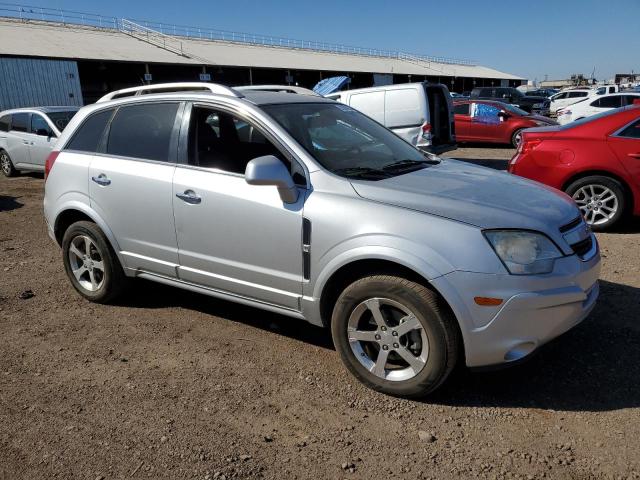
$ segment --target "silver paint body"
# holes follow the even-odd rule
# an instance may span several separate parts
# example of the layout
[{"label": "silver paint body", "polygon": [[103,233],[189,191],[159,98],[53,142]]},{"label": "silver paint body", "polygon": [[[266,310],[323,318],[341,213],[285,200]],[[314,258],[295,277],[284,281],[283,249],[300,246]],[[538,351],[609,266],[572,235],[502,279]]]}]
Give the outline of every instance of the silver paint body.
[{"label": "silver paint body", "polygon": [[[411,173],[378,181],[351,180],[329,173],[259,106],[267,103],[322,102],[331,101],[284,93],[246,93],[245,99],[222,95],[189,93],[149,95],[106,102],[84,108],[76,115],[59,140],[62,148],[83,119],[94,111],[116,105],[163,100],[191,101],[227,110],[255,124],[303,168],[307,181],[294,203],[284,204],[275,186],[248,185],[243,175],[184,165],[61,151],[46,183],[44,210],[52,239],[60,213],[73,208],[91,217],[106,234],[128,274],[266,309],[322,325],[320,302],[325,286],[335,272],[357,260],[386,260],[410,269],[430,283],[449,304],[461,328],[467,366],[480,366],[508,362],[526,354],[583,320],[595,305],[600,262],[597,243],[583,259],[574,254],[560,228],[580,215],[574,203],[564,194],[506,173],[451,160]],[[526,276],[510,275],[481,232],[487,228],[529,229],[545,233],[565,253],[550,274]],[[303,217],[312,222],[310,276],[303,278]],[[478,296],[504,298],[498,307],[477,306],[472,298]],[[202,200],[196,204],[185,202],[175,196],[190,190]],[[89,179],[106,174],[112,184],[102,187]]]},{"label": "silver paint body", "polygon": [[55,111],[69,111],[78,110],[78,107],[42,107],[40,108],[25,108],[8,110],[0,112],[0,117],[9,114],[24,113],[40,116],[50,127],[55,135],[50,137],[28,132],[20,132],[12,130],[8,132],[0,131],[0,148],[6,151],[9,155],[16,170],[23,171],[44,171],[45,161],[55,146],[61,132],[48,116],[47,113]]}]

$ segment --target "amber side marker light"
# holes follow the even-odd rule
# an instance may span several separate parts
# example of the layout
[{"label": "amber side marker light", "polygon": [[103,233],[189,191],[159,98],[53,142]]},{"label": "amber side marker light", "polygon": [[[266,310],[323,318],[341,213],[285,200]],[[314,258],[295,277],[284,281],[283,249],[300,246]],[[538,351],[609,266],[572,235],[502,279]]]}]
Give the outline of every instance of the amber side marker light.
[{"label": "amber side marker light", "polygon": [[502,304],[503,300],[498,298],[484,297],[474,297],[474,299],[475,303],[481,306],[498,306],[498,305]]}]

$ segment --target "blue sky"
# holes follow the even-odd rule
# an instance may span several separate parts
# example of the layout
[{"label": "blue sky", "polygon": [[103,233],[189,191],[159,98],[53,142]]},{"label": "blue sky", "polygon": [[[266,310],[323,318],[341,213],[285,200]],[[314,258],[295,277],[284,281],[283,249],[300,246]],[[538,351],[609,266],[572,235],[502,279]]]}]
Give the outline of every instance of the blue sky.
[{"label": "blue sky", "polygon": [[595,78],[606,79],[618,72],[640,71],[640,0],[597,1],[593,0],[529,1],[478,0],[397,2],[378,0],[328,0],[312,2],[300,0],[251,1],[247,0],[154,0],[111,0],[107,2],[86,0],[51,0],[44,2],[32,0],[28,4],[212,28],[320,41],[476,60],[481,64],[531,79],[564,78],[573,73],[591,74],[595,66]]}]

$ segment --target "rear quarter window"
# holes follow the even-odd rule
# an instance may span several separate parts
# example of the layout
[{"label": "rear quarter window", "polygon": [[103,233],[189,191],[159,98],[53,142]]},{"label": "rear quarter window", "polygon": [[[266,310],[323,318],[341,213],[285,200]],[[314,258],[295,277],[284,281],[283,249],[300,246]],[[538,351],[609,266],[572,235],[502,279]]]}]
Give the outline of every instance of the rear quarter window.
[{"label": "rear quarter window", "polygon": [[29,118],[30,114],[26,113],[13,113],[12,118],[11,131],[22,132],[27,132],[29,128]]},{"label": "rear quarter window", "polygon": [[86,119],[76,131],[64,149],[93,153],[97,152],[107,124],[113,113],[113,109],[108,109],[91,115]]}]

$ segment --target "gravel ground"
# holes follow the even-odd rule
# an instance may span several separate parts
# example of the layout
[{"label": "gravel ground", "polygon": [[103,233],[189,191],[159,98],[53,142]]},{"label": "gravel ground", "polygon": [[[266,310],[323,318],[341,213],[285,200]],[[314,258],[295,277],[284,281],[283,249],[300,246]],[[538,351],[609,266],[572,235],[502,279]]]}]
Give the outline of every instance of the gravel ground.
[{"label": "gravel ground", "polygon": [[[328,332],[284,317],[190,293],[140,281],[134,292],[115,306],[94,305],[78,297],[65,277],[58,248],[47,238],[42,212],[43,179],[35,174],[0,181],[0,479],[69,478],[89,479],[160,478],[236,479],[501,478],[640,478],[640,227],[637,222],[622,232],[599,235],[603,253],[602,296],[593,314],[578,327],[547,346],[528,363],[507,370],[479,373],[460,369],[438,394],[421,402],[391,398],[362,388],[341,366]],[[513,150],[464,148],[449,154],[454,157],[473,157],[501,168]]]}]

